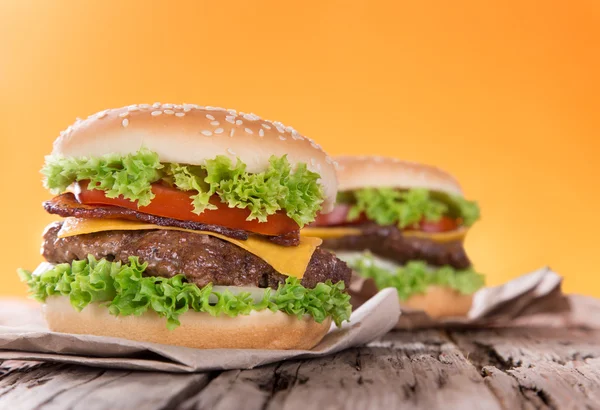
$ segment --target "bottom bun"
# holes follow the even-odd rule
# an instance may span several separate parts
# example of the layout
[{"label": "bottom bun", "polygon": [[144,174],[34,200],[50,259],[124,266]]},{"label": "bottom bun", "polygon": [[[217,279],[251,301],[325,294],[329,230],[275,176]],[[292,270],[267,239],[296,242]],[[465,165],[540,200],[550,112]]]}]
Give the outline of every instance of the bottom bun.
[{"label": "bottom bun", "polygon": [[405,306],[412,309],[425,311],[430,317],[435,318],[459,316],[465,316],[471,308],[473,295],[465,295],[453,289],[437,286],[429,286],[425,294],[416,294],[401,303],[401,306]]},{"label": "bottom bun", "polygon": [[44,312],[50,330],[57,332],[115,337],[133,340],[203,349],[221,348],[238,349],[310,349],[319,343],[328,331],[331,324],[330,317],[321,323],[316,322],[309,315],[301,319],[281,312],[273,312],[267,309],[262,311],[253,311],[248,315],[241,315],[234,318],[226,316],[214,317],[209,314],[188,311],[179,318],[181,325],[173,330],[167,330],[166,320],[153,312],[148,312],[138,316],[112,316],[106,307],[96,304],[90,304],[79,313],[72,307],[67,297],[52,297],[47,299]]}]

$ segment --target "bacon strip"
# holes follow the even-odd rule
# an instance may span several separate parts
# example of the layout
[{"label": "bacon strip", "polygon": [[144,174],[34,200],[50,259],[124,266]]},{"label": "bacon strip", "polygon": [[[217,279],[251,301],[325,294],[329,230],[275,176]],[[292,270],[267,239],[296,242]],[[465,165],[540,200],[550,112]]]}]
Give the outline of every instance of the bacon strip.
[{"label": "bacon strip", "polygon": [[[207,231],[216,233],[240,240],[247,240],[249,234],[255,235],[247,231],[228,228],[222,226],[205,224],[189,221],[185,221],[169,218],[156,216],[121,207],[104,205],[96,205],[92,206],[79,203],[72,193],[64,193],[49,200],[43,203],[44,208],[48,213],[66,217],[113,219],[121,219],[144,222],[162,226],[173,226],[186,229]],[[284,246],[297,246],[299,243],[299,231],[293,231],[288,234],[277,236],[262,236],[265,238],[277,244]]]}]

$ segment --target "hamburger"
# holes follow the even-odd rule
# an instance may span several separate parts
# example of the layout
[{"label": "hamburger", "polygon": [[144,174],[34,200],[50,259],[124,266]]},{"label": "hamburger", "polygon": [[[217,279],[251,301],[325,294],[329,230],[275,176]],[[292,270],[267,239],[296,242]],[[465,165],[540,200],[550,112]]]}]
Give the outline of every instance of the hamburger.
[{"label": "hamburger", "polygon": [[373,280],[376,288],[395,287],[404,306],[424,311],[433,317],[458,316],[466,314],[471,305],[472,294],[484,284],[483,276],[475,271],[464,249],[463,242],[468,230],[481,217],[477,203],[466,199],[456,179],[446,172],[431,166],[388,158],[368,156],[362,157],[345,156],[337,158],[339,189],[336,206],[331,213],[321,215],[303,233],[323,238],[323,247],[334,251],[339,258],[346,261],[359,276]]},{"label": "hamburger", "polygon": [[351,269],[331,253],[320,248],[320,238],[299,237],[299,229],[314,220],[318,211],[327,212],[333,208],[337,190],[334,162],[316,143],[278,122],[263,120],[255,115],[220,108],[156,103],[135,105],[99,112],[70,126],[57,138],[42,170],[45,185],[55,196],[43,204],[46,211],[64,218],[48,226],[43,235],[42,254],[46,261],[32,272],[19,270],[34,297],[45,304],[45,315],[50,331],[120,337],[128,339],[201,348],[310,349],[324,337],[332,322],[339,326],[350,318],[351,306],[345,287],[351,276]]}]

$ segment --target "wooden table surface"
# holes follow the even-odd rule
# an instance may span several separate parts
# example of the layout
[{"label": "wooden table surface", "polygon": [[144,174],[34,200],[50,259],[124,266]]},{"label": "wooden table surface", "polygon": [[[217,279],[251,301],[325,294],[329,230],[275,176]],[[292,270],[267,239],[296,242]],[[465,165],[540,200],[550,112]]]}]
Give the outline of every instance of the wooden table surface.
[{"label": "wooden table surface", "polygon": [[516,328],[450,331],[435,330],[415,331],[394,331],[368,346],[350,349],[329,357],[307,360],[294,360],[253,369],[195,374],[178,374],[109,370],[71,365],[16,361],[0,361],[0,409],[169,409],[173,408],[190,409],[357,409],[380,408],[432,409],[600,409],[600,330],[558,328]]}]

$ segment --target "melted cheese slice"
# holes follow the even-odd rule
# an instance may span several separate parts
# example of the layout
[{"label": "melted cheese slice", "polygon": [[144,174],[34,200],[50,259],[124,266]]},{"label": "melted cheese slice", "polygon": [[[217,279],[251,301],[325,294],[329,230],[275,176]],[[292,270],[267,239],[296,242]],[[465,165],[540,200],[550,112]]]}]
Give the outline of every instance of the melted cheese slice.
[{"label": "melted cheese slice", "polygon": [[104,231],[121,230],[175,230],[188,232],[201,235],[209,235],[231,243],[257,256],[273,267],[279,273],[301,279],[304,274],[312,256],[316,248],[322,243],[321,239],[314,237],[300,237],[300,245],[288,247],[281,246],[260,238],[249,236],[247,240],[240,240],[232,238],[213,232],[192,230],[176,227],[160,226],[141,222],[113,219],[90,219],[69,217],[65,219],[63,224],[57,236],[61,238]]},{"label": "melted cheese slice", "polygon": [[[336,227],[327,228],[325,227],[317,227],[313,228],[305,228],[301,230],[301,235],[307,237],[317,237],[323,239],[333,239],[345,236],[354,236],[361,235],[361,230],[356,228]],[[404,237],[413,237],[427,239],[435,242],[442,243],[464,240],[468,229],[462,227],[453,231],[436,233],[417,231],[403,231],[402,233]]]},{"label": "melted cheese slice", "polygon": [[300,231],[302,236],[312,237],[316,237],[324,239],[333,239],[345,236],[354,236],[361,235],[361,230],[356,228],[336,227],[314,227],[310,228],[305,228]]}]

